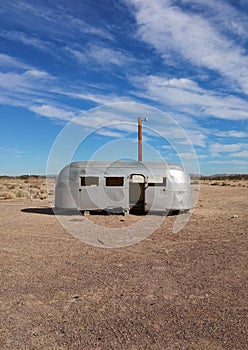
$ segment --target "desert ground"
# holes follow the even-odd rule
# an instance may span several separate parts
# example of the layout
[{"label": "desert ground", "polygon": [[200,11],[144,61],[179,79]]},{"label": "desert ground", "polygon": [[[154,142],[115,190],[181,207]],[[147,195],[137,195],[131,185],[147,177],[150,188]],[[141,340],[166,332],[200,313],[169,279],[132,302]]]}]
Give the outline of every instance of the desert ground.
[{"label": "desert ground", "polygon": [[[247,317],[247,249],[248,217],[248,181],[201,181],[199,199],[187,225],[177,234],[172,234],[172,226],[177,216],[168,216],[152,235],[135,245],[116,249],[107,249],[88,245],[69,234],[60,224],[53,212],[47,198],[48,194],[52,196],[55,180],[50,178],[48,189],[44,179],[0,179],[0,224],[1,272],[0,295],[1,314],[0,349],[28,349],[157,349],[213,349],[247,349],[248,340]],[[113,226],[130,225],[138,220],[142,220],[142,216],[97,215],[85,218],[103,226]],[[198,185],[192,185],[193,194],[198,194]]]}]

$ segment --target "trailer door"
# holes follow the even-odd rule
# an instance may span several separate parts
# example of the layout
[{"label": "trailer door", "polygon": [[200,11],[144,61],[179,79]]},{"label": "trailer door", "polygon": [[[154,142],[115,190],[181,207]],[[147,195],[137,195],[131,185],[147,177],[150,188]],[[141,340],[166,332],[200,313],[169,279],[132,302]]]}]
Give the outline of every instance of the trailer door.
[{"label": "trailer door", "polygon": [[160,176],[148,176],[146,180],[145,195],[145,211],[151,211],[149,210],[158,211],[165,211],[167,208],[167,200],[168,194],[166,188],[166,177]]},{"label": "trailer door", "polygon": [[79,199],[78,201],[80,210],[94,210],[99,208],[100,204],[99,198],[102,198],[101,193],[100,180],[99,176],[92,175],[92,176],[88,175],[86,176],[81,176],[80,178],[79,191]]},{"label": "trailer door", "polygon": [[135,211],[144,211],[144,199],[145,197],[144,193],[145,189],[145,176],[142,174],[131,174],[129,177],[129,206],[130,210]]}]

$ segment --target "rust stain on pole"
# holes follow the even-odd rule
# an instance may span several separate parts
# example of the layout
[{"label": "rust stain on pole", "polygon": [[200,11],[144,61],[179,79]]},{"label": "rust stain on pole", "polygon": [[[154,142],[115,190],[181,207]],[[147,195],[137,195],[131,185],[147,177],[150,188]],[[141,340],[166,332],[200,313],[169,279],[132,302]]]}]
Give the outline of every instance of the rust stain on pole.
[{"label": "rust stain on pole", "polygon": [[140,116],[138,119],[138,161],[141,162],[142,162],[142,119]]}]

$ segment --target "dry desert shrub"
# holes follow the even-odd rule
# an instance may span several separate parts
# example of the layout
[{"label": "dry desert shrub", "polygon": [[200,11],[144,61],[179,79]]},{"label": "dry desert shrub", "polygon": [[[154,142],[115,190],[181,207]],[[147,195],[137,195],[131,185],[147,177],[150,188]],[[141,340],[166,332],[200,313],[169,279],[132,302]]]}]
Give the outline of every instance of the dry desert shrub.
[{"label": "dry desert shrub", "polygon": [[201,184],[212,186],[222,186],[239,187],[248,187],[248,180],[231,180],[227,179],[221,180],[207,180],[203,179],[205,180],[201,180]]},{"label": "dry desert shrub", "polygon": [[31,177],[29,180],[30,185],[33,185],[31,186],[41,188],[44,181],[44,179],[42,178],[35,178]]},{"label": "dry desert shrub", "polygon": [[11,190],[12,189],[16,189],[14,188],[18,187],[18,184],[12,183],[14,184],[11,184],[7,185],[7,188]]},{"label": "dry desert shrub", "polygon": [[42,193],[44,198],[46,198],[47,194],[46,187],[42,186],[44,182],[44,179],[34,178],[36,177],[31,177],[30,179],[28,178],[22,178],[24,179],[16,178],[8,178],[6,181],[6,178],[0,179],[0,197],[2,200],[4,199],[25,198],[38,199],[40,198],[40,194]]},{"label": "dry desert shrub", "polygon": [[193,179],[192,178],[191,183],[193,185],[198,184],[201,182],[199,180]]},{"label": "dry desert shrub", "polygon": [[29,192],[25,190],[19,190],[15,192],[16,197],[19,198],[28,198],[29,196]]},{"label": "dry desert shrub", "polygon": [[43,193],[44,194],[40,194],[39,199],[44,200],[42,199],[47,199],[47,194]]},{"label": "dry desert shrub", "polygon": [[4,191],[6,192],[1,192],[0,195],[0,199],[4,199],[4,200],[8,199],[12,199],[16,198],[16,197],[15,193],[8,191],[10,192]]},{"label": "dry desert shrub", "polygon": [[217,182],[211,182],[210,185],[213,186],[220,186],[220,183],[216,181]]},{"label": "dry desert shrub", "polygon": [[37,194],[38,191],[39,193],[39,188],[36,188],[33,187],[29,188],[29,191],[31,195],[33,195]]}]

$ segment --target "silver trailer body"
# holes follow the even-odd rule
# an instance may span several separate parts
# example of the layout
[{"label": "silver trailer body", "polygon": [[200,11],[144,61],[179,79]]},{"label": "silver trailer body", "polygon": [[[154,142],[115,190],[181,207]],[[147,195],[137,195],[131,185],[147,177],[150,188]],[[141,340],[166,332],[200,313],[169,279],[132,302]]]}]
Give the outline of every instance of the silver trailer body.
[{"label": "silver trailer body", "polygon": [[153,211],[184,210],[188,210],[192,208],[191,190],[189,177],[179,165],[173,163],[157,162],[136,162],[118,161],[114,162],[88,161],[72,162],[60,171],[57,181],[55,195],[55,208],[62,209],[77,209],[82,211],[99,210],[112,210],[127,212],[131,210],[141,210],[146,212]]}]

